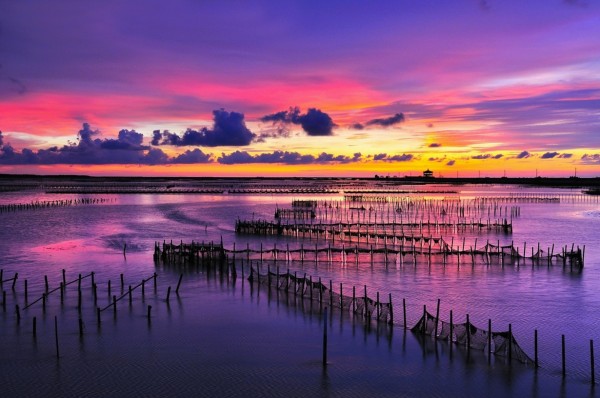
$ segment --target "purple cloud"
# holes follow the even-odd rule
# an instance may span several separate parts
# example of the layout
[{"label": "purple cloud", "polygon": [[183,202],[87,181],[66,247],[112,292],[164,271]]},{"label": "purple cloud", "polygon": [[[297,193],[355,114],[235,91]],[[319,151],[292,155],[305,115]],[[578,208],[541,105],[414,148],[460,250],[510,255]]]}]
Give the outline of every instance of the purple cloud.
[{"label": "purple cloud", "polygon": [[181,137],[175,133],[154,131],[153,134],[152,145],[193,146],[205,146],[209,147],[222,146],[248,146],[257,136],[246,127],[244,120],[244,114],[235,112],[228,112],[223,109],[213,111],[214,121],[212,130],[204,127],[197,131],[192,129],[187,129]]},{"label": "purple cloud", "polygon": [[279,151],[275,151],[271,153],[265,153],[252,155],[245,151],[236,151],[229,154],[223,154],[216,160],[222,164],[241,164],[260,163],[271,164],[275,163],[296,165],[303,164],[347,163],[360,161],[362,157],[361,153],[356,153],[351,157],[343,155],[335,155],[323,152],[316,157],[312,155],[303,155],[297,152]]},{"label": "purple cloud", "polygon": [[545,152],[541,157],[541,159],[551,159],[555,157],[560,154],[557,152]]},{"label": "purple cloud", "polygon": [[275,124],[293,124],[300,125],[305,132],[311,136],[328,136],[333,134],[333,128],[336,125],[328,114],[316,108],[309,108],[305,114],[301,114],[298,107],[293,107],[287,111],[283,111],[261,117],[259,121],[266,122],[272,122]]},{"label": "purple cloud", "polygon": [[582,163],[587,164],[591,164],[596,165],[596,164],[600,165],[600,153],[598,154],[586,154],[582,155],[581,159]]},{"label": "purple cloud", "polygon": [[373,159],[377,161],[398,162],[404,162],[413,160],[415,158],[414,155],[410,154],[394,155],[392,156],[385,153],[381,153],[373,156]]},{"label": "purple cloud", "polygon": [[186,152],[174,158],[170,158],[160,149],[142,145],[143,135],[132,130],[121,130],[116,139],[109,138],[103,139],[93,137],[99,135],[99,130],[93,130],[88,123],[84,123],[82,128],[77,135],[77,141],[61,147],[56,146],[35,151],[25,147],[21,152],[16,152],[9,143],[4,144],[2,135],[0,133],[0,164],[20,165],[37,164],[82,164],[86,165],[99,164],[133,164],[156,165],[175,163],[204,163],[211,162],[211,155],[207,155],[197,149]]},{"label": "purple cloud", "polygon": [[479,155],[475,155],[470,158],[473,159],[479,160],[494,159],[499,159],[503,157],[505,155],[501,154],[495,154],[497,155],[488,154],[481,154]]},{"label": "purple cloud", "polygon": [[456,162],[455,160],[450,160],[445,164],[448,166],[454,166]]},{"label": "purple cloud", "polygon": [[149,148],[146,146],[142,146],[143,134],[138,133],[134,130],[128,130],[124,129],[119,132],[117,139],[106,139],[100,143],[101,148],[106,149],[138,150],[147,149]]},{"label": "purple cloud", "polygon": [[437,148],[442,146],[442,144],[438,143],[432,143],[427,146],[430,148]]},{"label": "purple cloud", "polygon": [[519,159],[528,158],[532,155],[527,151],[523,151],[517,155],[516,158]]},{"label": "purple cloud", "polygon": [[192,150],[188,150],[181,154],[171,159],[171,163],[178,164],[193,164],[208,163],[212,162],[212,155],[206,154],[199,149],[197,148]]},{"label": "purple cloud", "polygon": [[380,126],[385,127],[391,126],[405,121],[405,118],[403,113],[396,113],[396,114],[390,117],[384,118],[380,118],[372,119],[366,122],[365,125],[370,126],[376,125]]}]

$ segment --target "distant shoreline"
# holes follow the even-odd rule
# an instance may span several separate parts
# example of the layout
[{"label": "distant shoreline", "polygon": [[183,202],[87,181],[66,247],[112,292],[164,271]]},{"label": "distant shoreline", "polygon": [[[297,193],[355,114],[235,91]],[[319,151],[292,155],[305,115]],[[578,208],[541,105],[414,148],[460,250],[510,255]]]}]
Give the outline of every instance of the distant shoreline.
[{"label": "distant shoreline", "polygon": [[63,180],[85,182],[106,182],[110,181],[121,182],[133,182],[150,181],[154,182],[169,181],[237,181],[308,181],[373,181],[384,185],[405,184],[421,185],[436,184],[462,185],[466,184],[523,185],[546,187],[560,187],[583,188],[600,187],[600,177],[571,177],[565,178],[543,177],[520,177],[516,178],[498,177],[486,177],[476,178],[418,177],[413,176],[397,177],[365,177],[159,177],[125,176],[97,176],[75,175],[45,175],[23,174],[0,174],[0,182],[22,181],[27,182],[41,182]]}]

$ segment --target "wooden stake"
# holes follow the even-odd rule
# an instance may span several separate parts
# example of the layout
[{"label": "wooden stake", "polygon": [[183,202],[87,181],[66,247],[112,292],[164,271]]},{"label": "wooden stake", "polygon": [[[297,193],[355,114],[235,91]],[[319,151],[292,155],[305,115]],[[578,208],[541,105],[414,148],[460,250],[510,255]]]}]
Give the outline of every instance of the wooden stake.
[{"label": "wooden stake", "polygon": [[327,364],[327,313],[328,309],[326,306],[324,310],[323,321],[324,326],[323,331],[323,357],[322,361],[324,368]]},{"label": "wooden stake", "polygon": [[57,316],[54,317],[55,333],[55,340],[56,350],[56,354],[57,360],[59,357],[59,344],[58,333]]},{"label": "wooden stake", "polygon": [[538,356],[538,331],[536,328],[534,331],[534,362],[535,368],[538,368],[539,367]]},{"label": "wooden stake", "polygon": [[565,377],[566,375],[566,351],[565,340],[565,336],[563,333],[561,336],[561,342],[562,362],[562,376]]},{"label": "wooden stake", "polygon": [[183,276],[183,274],[180,274],[180,275],[176,289],[176,294],[178,295]]},{"label": "wooden stake", "polygon": [[594,349],[593,340],[590,340],[590,355],[591,375],[591,384],[594,385],[595,385],[595,366],[594,353]]}]

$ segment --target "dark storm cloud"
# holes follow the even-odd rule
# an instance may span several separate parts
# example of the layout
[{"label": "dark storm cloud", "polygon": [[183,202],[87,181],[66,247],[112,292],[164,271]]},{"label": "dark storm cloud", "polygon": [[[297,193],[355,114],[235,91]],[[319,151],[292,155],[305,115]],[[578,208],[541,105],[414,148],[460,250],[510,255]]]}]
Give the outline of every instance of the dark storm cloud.
[{"label": "dark storm cloud", "polygon": [[271,153],[265,153],[252,155],[245,151],[236,151],[229,154],[223,154],[216,160],[222,164],[244,164],[255,163],[274,164],[274,163],[295,165],[306,164],[346,163],[361,161],[362,157],[361,153],[356,153],[351,157],[343,155],[335,155],[323,152],[317,156],[309,155],[303,155],[297,152],[279,151],[275,151]]},{"label": "dark storm cloud", "polygon": [[257,136],[246,127],[244,120],[244,114],[236,112],[228,112],[223,109],[213,111],[214,121],[213,128],[211,129],[204,127],[197,131],[192,129],[187,129],[181,137],[175,133],[170,133],[168,130],[161,133],[155,130],[153,134],[152,145],[193,146],[205,146],[209,147],[222,146],[248,146]]},{"label": "dark storm cloud", "polygon": [[276,112],[276,113],[263,116],[259,121],[266,122],[271,122],[274,124],[293,124],[300,125],[305,132],[311,136],[328,136],[333,134],[333,129],[336,125],[328,114],[316,108],[309,108],[305,114],[302,115],[298,107],[293,107],[286,111]]},{"label": "dark storm cloud", "polygon": [[519,159],[528,158],[532,155],[527,151],[523,151],[517,155],[516,158]]},{"label": "dark storm cloud", "polygon": [[372,119],[366,122],[365,125],[370,126],[376,125],[380,126],[385,127],[391,126],[405,121],[405,118],[403,113],[396,113],[396,114],[390,117],[386,118],[380,118]]}]

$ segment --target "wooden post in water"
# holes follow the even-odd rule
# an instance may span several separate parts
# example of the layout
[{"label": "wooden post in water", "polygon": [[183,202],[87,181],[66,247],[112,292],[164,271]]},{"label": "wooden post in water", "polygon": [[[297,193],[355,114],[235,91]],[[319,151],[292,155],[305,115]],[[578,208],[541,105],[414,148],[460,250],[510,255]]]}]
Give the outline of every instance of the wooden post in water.
[{"label": "wooden post in water", "polygon": [[561,336],[561,343],[562,363],[562,373],[563,379],[566,375],[566,353],[565,340],[565,336],[563,333]]},{"label": "wooden post in water", "polygon": [[[452,345],[453,340],[453,312],[454,311],[450,310],[450,315],[449,320],[450,326],[449,341]],[[450,345],[451,348],[453,346],[451,345]]]},{"label": "wooden post in water", "polygon": [[27,305],[28,299],[28,282],[26,278],[24,281],[24,296],[25,302]]},{"label": "wooden post in water", "polygon": [[179,295],[179,291],[183,276],[183,274],[180,274],[180,275],[176,289],[176,294]]},{"label": "wooden post in water", "polygon": [[539,366],[538,359],[538,331],[536,328],[534,331],[534,363],[536,370]]},{"label": "wooden post in water", "polygon": [[595,385],[595,366],[594,353],[594,349],[593,340],[590,340],[590,352],[591,380],[591,384],[594,385]]},{"label": "wooden post in water", "polygon": [[65,269],[62,269],[62,274],[63,284],[66,285],[66,273]]},{"label": "wooden post in water", "polygon": [[116,302],[117,304],[116,295],[113,295],[113,313],[115,318],[116,318],[117,312],[117,307]]},{"label": "wooden post in water", "polygon": [[32,332],[34,340],[37,336],[37,319],[34,315],[33,320],[33,328]]},{"label": "wooden post in water", "polygon": [[16,311],[17,323],[21,322],[20,321],[21,316],[20,315],[20,309],[18,303],[16,306]]},{"label": "wooden post in water", "polygon": [[15,289],[16,282],[18,278],[18,273],[15,273],[15,275],[13,279],[12,286],[13,287],[11,287],[14,292]]},{"label": "wooden post in water", "polygon": [[364,288],[364,304],[365,308],[364,313],[365,319],[370,319],[371,314],[369,313],[368,308],[368,301],[367,290],[367,286],[365,283]]},{"label": "wooden post in water", "polygon": [[509,365],[511,365],[512,361],[512,338],[513,340],[512,333],[512,324],[509,323],[509,331],[508,350],[508,355]]},{"label": "wooden post in water", "polygon": [[166,302],[169,303],[170,296],[171,290],[171,286],[168,286],[167,294],[166,298]]},{"label": "wooden post in water", "polygon": [[56,354],[57,360],[59,357],[59,344],[58,333],[57,316],[54,317],[55,333],[55,340],[56,350]]},{"label": "wooden post in water", "polygon": [[403,325],[404,329],[407,329],[407,324],[406,307],[406,300],[407,299],[403,298]]},{"label": "wooden post in water", "polygon": [[471,338],[470,333],[470,325],[469,314],[466,314],[466,327],[467,345],[467,351],[470,352],[470,342]]},{"label": "wooden post in water", "polygon": [[82,318],[79,318],[78,322],[79,326],[79,333],[80,337],[83,336],[83,322]]},{"label": "wooden post in water", "polygon": [[389,311],[390,317],[389,324],[392,325],[393,323],[394,318],[393,317],[393,313],[392,296],[390,292],[389,295]]},{"label": "wooden post in water", "polygon": [[440,300],[438,297],[437,304],[436,312],[435,329],[435,333],[434,337],[436,337],[437,339],[438,331],[439,316],[440,308]]},{"label": "wooden post in water", "polygon": [[97,323],[99,327],[101,324],[101,311],[100,307],[97,307]]},{"label": "wooden post in water", "polygon": [[152,306],[150,305],[148,305],[147,310],[147,317],[149,321],[151,317],[151,312]]},{"label": "wooden post in water", "polygon": [[327,313],[328,309],[326,306],[324,310],[323,321],[323,326],[324,324],[323,331],[323,356],[322,361],[324,368],[327,364]]},{"label": "wooden post in water", "polygon": [[48,278],[47,275],[44,275],[45,283],[45,292],[47,293],[49,290]]},{"label": "wooden post in water", "polygon": [[488,319],[488,362],[492,361],[491,360],[491,353],[492,335],[492,323],[491,319]]}]

